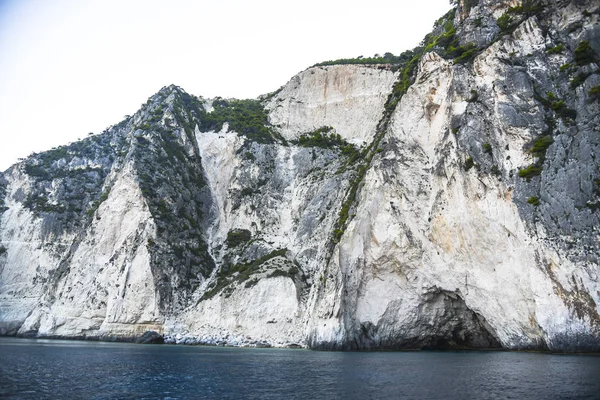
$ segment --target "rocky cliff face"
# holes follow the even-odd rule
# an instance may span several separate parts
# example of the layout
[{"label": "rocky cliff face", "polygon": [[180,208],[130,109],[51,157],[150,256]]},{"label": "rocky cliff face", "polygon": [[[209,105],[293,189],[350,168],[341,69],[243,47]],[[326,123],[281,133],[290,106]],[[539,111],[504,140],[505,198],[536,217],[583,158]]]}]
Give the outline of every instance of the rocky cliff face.
[{"label": "rocky cliff face", "polygon": [[549,349],[556,351],[600,351],[599,219],[600,199],[600,73],[600,10],[593,1],[498,2],[465,0],[439,21],[420,47],[386,64],[319,65],[299,73],[279,91],[254,102],[192,97],[176,86],[164,87],[135,114],[97,136],[27,158],[0,175],[0,334],[130,340],[151,329],[164,334],[167,342],[244,345],[301,346],[337,349],[465,348]]}]

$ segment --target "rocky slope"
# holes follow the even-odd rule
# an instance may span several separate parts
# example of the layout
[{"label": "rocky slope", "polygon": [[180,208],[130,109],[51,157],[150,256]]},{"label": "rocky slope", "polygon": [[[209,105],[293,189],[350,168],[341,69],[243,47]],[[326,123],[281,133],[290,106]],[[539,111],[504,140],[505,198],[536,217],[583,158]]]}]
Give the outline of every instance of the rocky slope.
[{"label": "rocky slope", "polygon": [[137,113],[99,135],[30,157],[0,175],[0,334],[9,335],[134,340],[150,329],[163,333],[167,342],[268,346],[304,346],[327,349],[474,348],[547,349],[555,351],[600,351],[599,219],[600,199],[600,117],[600,10],[593,1],[504,2],[464,0],[440,20],[419,47],[396,58],[369,64],[324,63],[301,72],[276,93],[253,100],[202,99],[171,85],[150,98]]}]

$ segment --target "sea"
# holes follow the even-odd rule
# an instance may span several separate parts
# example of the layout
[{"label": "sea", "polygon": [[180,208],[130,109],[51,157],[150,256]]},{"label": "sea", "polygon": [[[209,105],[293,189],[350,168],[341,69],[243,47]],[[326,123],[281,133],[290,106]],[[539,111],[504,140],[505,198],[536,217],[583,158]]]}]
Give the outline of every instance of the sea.
[{"label": "sea", "polygon": [[600,355],[561,355],[521,352],[486,351],[338,352],[325,352],[295,349],[260,349],[172,345],[147,345],[120,343],[0,338],[0,398],[15,399],[600,399]]}]

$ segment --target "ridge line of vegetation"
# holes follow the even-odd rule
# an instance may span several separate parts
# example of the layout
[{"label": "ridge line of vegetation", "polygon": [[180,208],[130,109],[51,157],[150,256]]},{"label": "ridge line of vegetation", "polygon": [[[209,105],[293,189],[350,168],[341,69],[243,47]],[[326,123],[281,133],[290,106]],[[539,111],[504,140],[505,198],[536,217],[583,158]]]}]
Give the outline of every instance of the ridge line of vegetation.
[{"label": "ridge line of vegetation", "polygon": [[426,35],[418,46],[411,50],[405,51],[396,57],[393,53],[386,52],[383,56],[376,54],[372,57],[367,57],[359,56],[355,58],[345,58],[326,61],[314,64],[312,67],[336,65],[358,64],[369,65],[386,64],[390,65],[390,69],[395,72],[403,69],[414,60],[415,55],[419,55],[418,60],[424,52],[434,51],[444,58],[449,59],[453,59],[455,64],[468,63],[483,49],[479,49],[475,44],[470,42],[461,45],[456,34],[456,28],[453,21],[456,13],[456,6],[435,22],[432,32]]}]

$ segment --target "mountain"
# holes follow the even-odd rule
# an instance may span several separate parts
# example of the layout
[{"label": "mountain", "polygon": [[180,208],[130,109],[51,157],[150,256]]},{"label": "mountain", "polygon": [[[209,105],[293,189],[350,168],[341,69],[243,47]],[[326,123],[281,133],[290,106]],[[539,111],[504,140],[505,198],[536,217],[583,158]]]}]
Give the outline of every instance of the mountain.
[{"label": "mountain", "polygon": [[555,351],[600,351],[600,158],[600,5],[592,0],[495,1],[460,0],[452,11],[440,18],[420,46],[401,55],[328,61],[304,70],[277,91],[255,100],[211,99],[193,96],[176,86],[161,88],[139,111],[98,135],[24,159],[0,175],[0,335],[133,341],[149,330],[161,333],[166,342],[341,349],[472,348],[540,349]]}]

